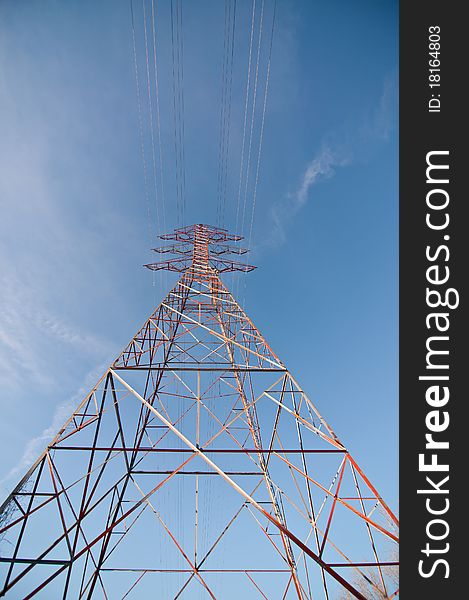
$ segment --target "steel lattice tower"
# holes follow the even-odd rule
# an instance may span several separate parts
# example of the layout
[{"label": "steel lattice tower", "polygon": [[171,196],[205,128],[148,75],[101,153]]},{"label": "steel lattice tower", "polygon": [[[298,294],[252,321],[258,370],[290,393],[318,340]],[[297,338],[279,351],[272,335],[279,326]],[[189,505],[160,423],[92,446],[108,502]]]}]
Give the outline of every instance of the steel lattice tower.
[{"label": "steel lattice tower", "polygon": [[207,225],[192,225],[160,237],[173,243],[154,251],[175,253],[178,257],[146,266],[153,270],[166,269],[183,273],[179,281],[77,408],[1,507],[1,595],[16,598],[249,598],[282,599],[395,598],[397,519],[326,421],[219,278],[226,271],[250,271],[255,267],[229,259],[229,254],[243,254],[247,251],[232,244],[243,238]]}]

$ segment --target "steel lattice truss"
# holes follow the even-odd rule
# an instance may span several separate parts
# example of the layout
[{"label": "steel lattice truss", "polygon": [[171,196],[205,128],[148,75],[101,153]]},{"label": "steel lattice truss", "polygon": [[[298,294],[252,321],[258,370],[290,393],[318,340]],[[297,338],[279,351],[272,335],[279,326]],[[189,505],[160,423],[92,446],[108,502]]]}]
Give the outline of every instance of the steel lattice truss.
[{"label": "steel lattice truss", "polygon": [[[0,527],[1,541],[2,594],[14,598],[241,598],[394,598],[398,594],[391,570],[397,569],[392,548],[397,542],[397,520],[340,440],[219,278],[214,264],[224,243],[241,239],[218,229],[197,224],[165,238],[178,240],[182,254],[191,245],[188,264],[180,280],[86,397],[4,503]],[[230,270],[243,270],[234,262]]]}]

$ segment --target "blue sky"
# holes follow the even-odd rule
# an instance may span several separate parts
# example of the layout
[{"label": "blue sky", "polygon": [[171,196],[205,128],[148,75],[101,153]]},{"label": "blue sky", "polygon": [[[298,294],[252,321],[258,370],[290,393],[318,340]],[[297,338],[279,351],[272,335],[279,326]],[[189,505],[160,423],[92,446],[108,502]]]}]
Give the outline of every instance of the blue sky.
[{"label": "blue sky", "polygon": [[[135,1],[135,29],[147,187],[143,175],[129,2],[3,1],[0,5],[0,273],[1,495],[5,495],[80,399],[144,321],[175,280],[175,276],[154,276],[140,266],[150,261],[157,231],[141,2]],[[393,508],[398,509],[397,466],[397,293],[398,142],[397,133],[397,3],[383,1],[278,1],[263,140],[249,260],[260,268],[232,283],[251,317]],[[183,2],[186,223],[216,221],[224,22],[224,2]],[[225,225],[235,230],[238,196],[251,11],[251,2],[237,0]],[[159,89],[166,225],[169,230],[177,225],[169,2],[157,2]],[[273,1],[266,0],[246,216],[238,228],[249,237]]]}]

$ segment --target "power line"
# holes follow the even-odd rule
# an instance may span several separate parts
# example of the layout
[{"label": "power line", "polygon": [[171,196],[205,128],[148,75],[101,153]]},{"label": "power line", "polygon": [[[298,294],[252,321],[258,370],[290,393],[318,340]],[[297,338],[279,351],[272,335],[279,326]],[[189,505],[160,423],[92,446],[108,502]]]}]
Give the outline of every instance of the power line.
[{"label": "power line", "polygon": [[233,71],[236,16],[236,0],[232,4],[231,0],[225,0],[225,9],[224,44],[223,54],[222,73],[222,95],[220,115],[219,162],[217,184],[217,224],[220,225],[224,220],[224,210],[226,202],[228,166],[228,158],[230,139],[232,88]]},{"label": "power line", "polygon": [[241,153],[240,172],[238,190],[236,221],[236,231],[238,231],[238,227],[240,210],[240,206],[242,182],[244,162],[244,157],[246,133],[247,118],[251,70],[252,52],[255,18],[256,0],[253,0],[252,5],[251,30],[250,37],[249,56],[248,63],[247,80],[245,96],[244,121],[243,128],[243,133]]},{"label": "power line", "polygon": [[[241,193],[244,170],[244,161],[245,149],[249,96],[251,79],[252,57],[252,53],[254,37],[256,6],[256,0],[253,0],[252,5],[251,26],[249,48],[248,68],[247,73],[247,79],[245,97],[243,128],[240,169],[238,191],[236,218],[236,231],[241,234],[244,227],[244,215],[241,223],[239,223],[241,200]],[[239,277],[234,281],[235,275],[233,273],[233,286],[236,284],[237,291],[239,287]]]},{"label": "power line", "polygon": [[[166,232],[166,212],[164,186],[163,155],[161,137],[161,122],[160,113],[159,90],[158,64],[157,55],[156,32],[155,19],[156,13],[154,0],[151,0],[151,21],[152,33],[153,55],[153,67],[155,87],[156,105],[157,127],[158,142],[160,193],[161,204],[162,222],[163,231]],[[154,164],[154,172],[156,175],[155,153],[153,135],[152,136],[152,144]],[[167,280],[167,274],[165,273],[162,278],[162,282],[166,288]],[[157,197],[156,179],[155,177],[155,196]]]},{"label": "power line", "polygon": [[142,110],[138,69],[136,45],[135,25],[133,5],[133,0],[130,0],[131,20],[133,51],[134,67],[136,86],[138,117],[138,125],[140,140],[140,145],[143,167],[144,187],[144,191],[147,207],[148,229],[148,234],[151,242],[152,238],[151,217],[150,205],[148,188],[147,167],[145,153],[144,142],[143,125]]},{"label": "power line", "polygon": [[228,29],[228,15],[230,4],[229,0],[225,0],[224,9],[224,29],[223,42],[222,75],[220,119],[220,126],[218,150],[218,162],[217,185],[217,225],[220,225],[221,205],[221,190],[222,166],[222,153],[224,146],[224,126],[225,122],[224,117],[225,106],[226,80],[227,45]]},{"label": "power line", "polygon": [[152,154],[153,176],[155,200],[157,223],[158,231],[161,231],[161,226],[159,210],[159,204],[157,180],[157,176],[156,159],[154,137],[153,114],[153,105],[151,87],[149,61],[148,43],[147,32],[147,21],[145,4],[145,0],[142,0],[143,12],[143,23],[145,52],[146,70],[147,84],[147,90],[149,109],[150,131]]},{"label": "power line", "polygon": [[180,58],[179,62],[180,66],[180,85],[181,107],[181,121],[182,125],[181,132],[181,144],[182,166],[182,187],[183,215],[183,221],[185,220],[186,198],[186,184],[185,177],[186,179],[185,162],[185,130],[184,107],[184,49],[183,36],[182,13],[182,0],[179,0],[179,27],[180,49]]},{"label": "power line", "polygon": [[258,151],[256,171],[251,218],[249,234],[249,242],[248,247],[251,246],[252,235],[256,202],[259,177],[259,172],[263,140],[266,108],[270,77],[271,61],[273,42],[275,24],[276,16],[277,0],[274,0],[274,4],[269,49],[266,79],[263,104],[261,126]]},{"label": "power line", "polygon": [[154,76],[155,80],[156,103],[157,117],[158,139],[159,150],[160,168],[161,203],[162,204],[163,226],[164,231],[166,231],[165,197],[164,190],[163,151],[162,153],[161,132],[160,105],[159,100],[159,79],[158,75],[157,52],[156,39],[155,16],[156,13],[154,4],[154,0],[151,0],[152,35],[153,41]]},{"label": "power line", "polygon": [[224,157],[224,184],[222,192],[221,223],[223,226],[225,218],[225,210],[227,195],[228,163],[228,159],[230,143],[231,121],[232,90],[233,70],[234,58],[235,38],[236,16],[236,0],[234,0],[233,7],[233,16],[231,36],[231,49],[228,90],[229,90],[228,105],[226,117],[226,132],[225,145],[226,145]]},{"label": "power line", "polygon": [[253,137],[255,114],[257,95],[258,78],[261,46],[262,38],[265,0],[262,0],[259,28],[257,53],[255,77],[253,95],[251,119],[249,144],[248,149],[248,156],[246,166],[245,188],[244,195],[244,200],[242,218],[242,230],[244,233],[244,227],[246,208],[249,179],[251,160],[251,154]]},{"label": "power line", "polygon": [[180,192],[179,181],[179,157],[177,139],[177,120],[176,97],[176,83],[175,66],[176,62],[175,55],[174,29],[173,6],[173,0],[171,0],[171,37],[172,59],[172,72],[173,94],[173,106],[174,128],[175,161],[176,194],[177,221],[180,226],[181,224]]},{"label": "power line", "polygon": [[174,9],[174,2],[171,0],[171,31],[172,53],[173,97],[174,123],[175,156],[176,174],[176,193],[178,220],[180,225],[184,225],[185,187],[185,176],[184,131],[184,119],[183,68],[182,64],[183,54],[182,27],[182,5],[180,0],[176,0]]}]

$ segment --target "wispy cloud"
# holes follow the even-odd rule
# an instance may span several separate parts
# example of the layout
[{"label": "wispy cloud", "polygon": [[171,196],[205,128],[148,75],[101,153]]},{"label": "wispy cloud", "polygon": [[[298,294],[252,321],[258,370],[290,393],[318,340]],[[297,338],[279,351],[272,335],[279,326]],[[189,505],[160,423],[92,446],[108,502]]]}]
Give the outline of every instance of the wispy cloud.
[{"label": "wispy cloud", "polygon": [[344,166],[348,161],[347,157],[340,154],[338,150],[333,148],[329,145],[325,144],[307,166],[304,172],[299,185],[294,193],[290,193],[284,198],[275,202],[271,209],[271,217],[273,222],[272,239],[273,244],[279,244],[284,242],[286,238],[286,230],[289,224],[308,201],[310,189],[320,181],[327,179],[333,176],[337,167]]},{"label": "wispy cloud", "polygon": [[2,292],[0,299],[0,378],[3,388],[16,389],[21,383],[26,372],[37,384],[47,387],[52,381],[45,357],[57,356],[62,353],[86,355],[90,357],[99,358],[108,354],[112,346],[109,341],[94,334],[82,330],[72,323],[66,322],[52,313],[43,305],[41,297],[34,297],[23,281],[3,264],[2,269],[4,274],[0,280]]},{"label": "wispy cloud", "polygon": [[361,159],[367,154],[366,147],[370,151],[378,144],[386,143],[395,124],[397,97],[397,78],[395,73],[388,75],[384,81],[382,90],[378,103],[372,110],[365,114],[359,125],[345,131],[340,135],[330,136],[327,142],[323,142],[319,150],[306,166],[295,190],[273,204],[271,208],[270,215],[272,226],[270,239],[266,240],[265,245],[275,246],[284,243],[286,239],[286,232],[291,222],[312,197],[311,191],[319,182],[329,179],[334,176],[338,168],[351,164],[356,160],[359,147]]},{"label": "wispy cloud", "polygon": [[57,405],[51,423],[40,434],[29,440],[25,447],[22,457],[16,465],[12,467],[5,477],[0,480],[0,484],[5,490],[4,496],[11,485],[15,483],[14,479],[23,475],[39,456],[46,446],[54,437],[79,404],[108,367],[108,363],[103,363],[97,368],[89,372],[77,393],[67,400]]},{"label": "wispy cloud", "polygon": [[385,142],[388,141],[391,132],[396,124],[396,108],[398,101],[398,92],[397,77],[396,73],[390,73],[385,78],[381,95],[377,105],[369,118],[365,119],[362,134],[363,139],[373,140]]},{"label": "wispy cloud", "polygon": [[300,186],[295,195],[296,204],[299,208],[307,201],[309,189],[320,179],[331,177],[334,173],[334,167],[340,164],[343,164],[343,161],[339,161],[330,147],[324,146],[319,153],[311,162],[308,166],[305,172]]}]

